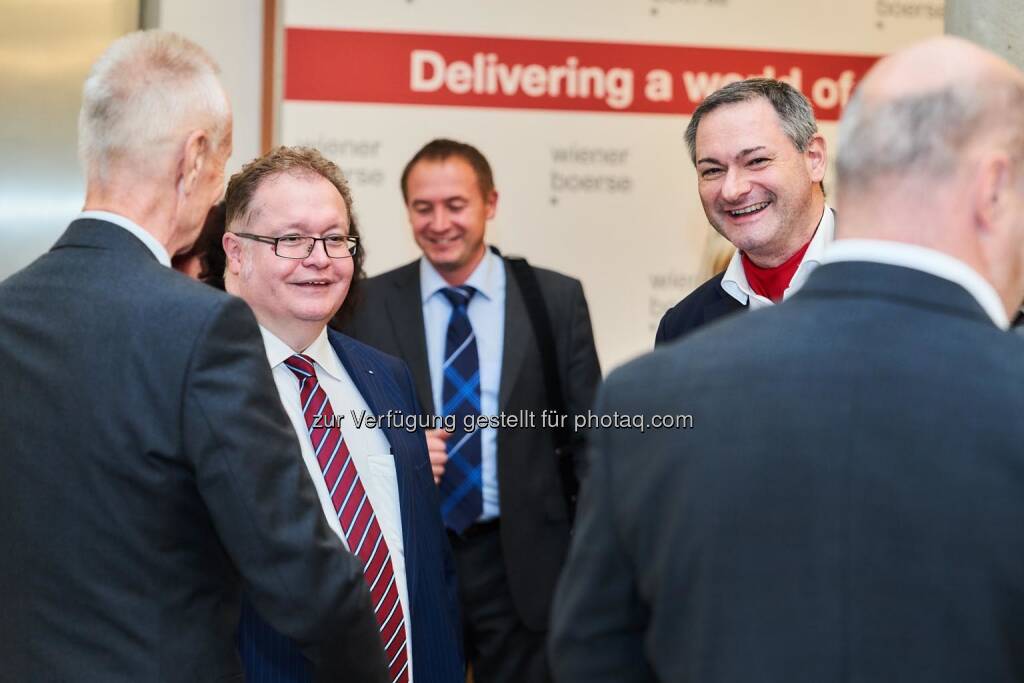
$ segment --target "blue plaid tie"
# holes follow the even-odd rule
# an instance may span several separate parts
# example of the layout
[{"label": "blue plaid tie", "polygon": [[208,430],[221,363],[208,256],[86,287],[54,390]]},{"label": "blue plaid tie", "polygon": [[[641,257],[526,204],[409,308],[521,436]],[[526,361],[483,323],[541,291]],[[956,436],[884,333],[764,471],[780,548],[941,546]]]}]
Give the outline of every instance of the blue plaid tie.
[{"label": "blue plaid tie", "polygon": [[468,315],[468,303],[477,290],[469,285],[441,290],[453,307],[448,325],[443,370],[442,407],[440,412],[443,416],[454,415],[456,419],[456,429],[448,441],[448,462],[440,482],[443,518],[447,527],[460,534],[482,514],[481,437],[479,430],[466,431],[464,427],[466,415],[479,416],[481,404],[479,361],[476,340]]}]

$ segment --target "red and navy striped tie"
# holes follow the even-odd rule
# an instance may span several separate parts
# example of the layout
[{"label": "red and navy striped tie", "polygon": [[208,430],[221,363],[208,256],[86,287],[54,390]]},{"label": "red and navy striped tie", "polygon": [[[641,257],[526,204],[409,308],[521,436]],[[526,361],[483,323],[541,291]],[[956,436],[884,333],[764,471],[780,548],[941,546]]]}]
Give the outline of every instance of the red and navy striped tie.
[{"label": "red and navy striped tie", "polygon": [[393,683],[407,683],[409,679],[406,627],[389,549],[341,432],[337,426],[321,427],[323,423],[332,424],[334,413],[326,393],[319,383],[312,360],[304,355],[293,355],[284,362],[300,381],[300,397],[309,436],[349,548],[364,563],[364,578],[368,584]]}]

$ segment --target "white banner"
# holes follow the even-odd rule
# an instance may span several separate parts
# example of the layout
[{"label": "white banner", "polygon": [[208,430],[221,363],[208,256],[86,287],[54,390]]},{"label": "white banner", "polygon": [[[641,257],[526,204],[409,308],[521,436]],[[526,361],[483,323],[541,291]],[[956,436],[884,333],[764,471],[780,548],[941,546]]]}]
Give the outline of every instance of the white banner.
[{"label": "white banner", "polygon": [[590,303],[599,353],[606,370],[650,348],[660,315],[709,275],[704,262],[711,233],[697,197],[695,176],[682,137],[690,113],[707,93],[725,83],[754,75],[786,78],[812,100],[824,135],[832,143],[836,121],[853,87],[874,60],[901,45],[942,32],[942,2],[917,0],[788,0],[779,4],[752,0],[523,0],[468,3],[463,0],[389,0],[371,3],[348,0],[284,1],[283,94],[279,120],[281,143],[314,145],[338,163],[350,179],[367,250],[368,274],[380,273],[417,257],[399,190],[400,170],[417,149],[434,137],[449,137],[476,145],[490,160],[501,199],[487,239],[504,251],[582,279]]}]

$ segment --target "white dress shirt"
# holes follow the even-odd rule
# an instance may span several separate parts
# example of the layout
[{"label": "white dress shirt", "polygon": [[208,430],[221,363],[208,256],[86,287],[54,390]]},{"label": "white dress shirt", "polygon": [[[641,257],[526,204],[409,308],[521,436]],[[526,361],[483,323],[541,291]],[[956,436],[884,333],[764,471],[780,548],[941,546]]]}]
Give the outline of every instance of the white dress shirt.
[{"label": "white dress shirt", "polygon": [[[389,443],[380,428],[370,428],[364,423],[357,428],[350,411],[372,415],[365,401],[331,346],[325,329],[302,353],[313,359],[318,380],[327,395],[335,414],[344,416],[341,429],[355,467],[389,548],[401,605],[405,616],[409,678],[412,682],[412,637],[404,553],[404,545],[396,468]],[[301,404],[298,378],[283,362],[296,352],[265,327],[260,326],[270,367],[284,408],[296,432],[304,461],[317,491],[327,521],[346,547],[347,543],[310,440]]]},{"label": "white dress shirt", "polygon": [[963,262],[947,254],[920,246],[885,240],[845,239],[834,242],[826,251],[823,263],[859,261],[899,266],[918,270],[950,281],[964,288],[979,304],[998,328],[1005,330],[1009,328],[1010,322],[996,290],[979,273]]},{"label": "white dress shirt", "polygon": [[[498,415],[499,391],[503,354],[505,316],[506,274],[503,260],[488,248],[484,257],[464,284],[474,287],[477,291],[470,301],[467,312],[476,339],[480,369],[481,415],[488,416]],[[439,415],[442,407],[443,375],[447,329],[453,307],[441,291],[450,286],[425,258],[420,259],[420,283],[428,360],[434,404]],[[481,429],[481,463],[483,511],[480,520],[492,519],[500,515],[497,469],[497,429],[490,427]]]},{"label": "white dress shirt", "polygon": [[[827,245],[834,240],[835,222],[834,212],[826,205],[814,235],[800,263],[783,295],[783,300],[787,299],[801,288],[811,272],[820,265]],[[753,310],[773,305],[771,300],[754,292],[749,285],[743,266],[741,253],[737,250],[732,257],[721,282],[722,288],[737,301]]]},{"label": "white dress shirt", "polygon": [[165,247],[154,237],[140,226],[124,216],[106,211],[88,210],[80,213],[75,219],[90,219],[106,221],[122,227],[141,241],[153,254],[161,265],[171,267],[171,259]]}]

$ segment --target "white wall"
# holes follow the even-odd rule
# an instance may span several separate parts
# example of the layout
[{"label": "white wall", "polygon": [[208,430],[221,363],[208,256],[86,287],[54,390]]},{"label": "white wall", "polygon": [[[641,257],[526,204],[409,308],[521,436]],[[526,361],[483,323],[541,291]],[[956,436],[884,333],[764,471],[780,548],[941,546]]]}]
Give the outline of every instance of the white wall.
[{"label": "white wall", "polygon": [[156,27],[179,33],[203,46],[219,64],[222,70],[222,79],[233,108],[234,122],[233,154],[227,165],[227,173],[231,174],[260,153],[263,0],[164,0],[156,5]]},{"label": "white wall", "polygon": [[83,206],[84,182],[76,154],[78,112],[81,104],[82,86],[92,63],[113,40],[138,27],[139,0],[73,0],[38,2],[31,0],[0,0],[0,157],[6,162],[0,166],[0,281],[48,251]]},{"label": "white wall", "polygon": [[1024,48],[1020,40],[1024,33],[1024,8],[1019,0],[948,0],[945,6],[945,24],[947,33],[966,38],[998,54],[1019,67],[1024,68]]},{"label": "white wall", "polygon": [[[748,74],[802,74],[800,88],[818,105],[819,124],[834,153],[836,121],[846,88],[876,57],[919,38],[942,33],[942,0],[561,0],[371,2],[364,0],[281,0],[282,18],[289,46],[279,120],[281,143],[317,145],[350,176],[370,276],[416,257],[398,187],[401,169],[414,152],[431,137],[451,137],[477,144],[493,165],[501,200],[486,239],[503,250],[581,279],[586,292],[602,367],[607,369],[651,348],[658,322],[665,310],[698,286],[705,274],[703,259],[710,231],[696,191],[696,175],[683,144],[683,131],[703,89],[689,83],[739,79]],[[631,104],[597,105],[586,111],[569,106],[569,87],[530,94],[512,89],[483,93],[457,87],[436,91],[412,76],[416,52],[465,66],[486,52],[507,65],[566,65],[570,62],[630,73]],[[658,73],[675,85],[648,95],[643,75]]]}]

